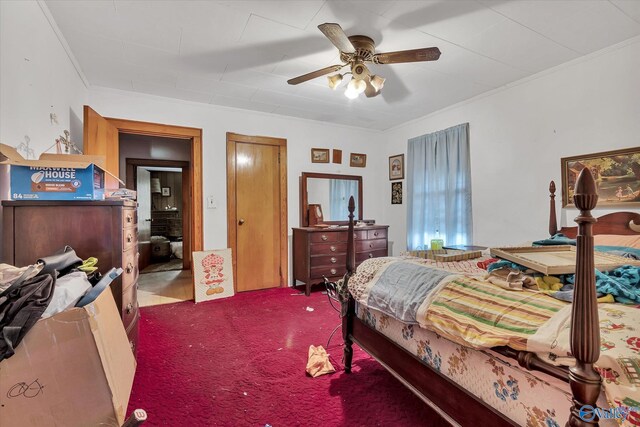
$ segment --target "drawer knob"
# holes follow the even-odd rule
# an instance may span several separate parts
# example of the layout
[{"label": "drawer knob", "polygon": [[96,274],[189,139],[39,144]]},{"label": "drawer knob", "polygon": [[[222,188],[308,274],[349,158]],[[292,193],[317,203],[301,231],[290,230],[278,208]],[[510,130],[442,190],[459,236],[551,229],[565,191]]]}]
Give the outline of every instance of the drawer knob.
[{"label": "drawer knob", "polygon": [[129,262],[126,267],[125,270],[127,274],[128,274],[132,273],[133,269],[133,266],[131,262]]},{"label": "drawer knob", "polygon": [[378,232],[376,230],[374,233],[374,236],[378,236]]},{"label": "drawer knob", "polygon": [[126,239],[128,243],[131,243],[133,239],[133,237],[130,233],[128,234]]},{"label": "drawer knob", "polygon": [[331,257],[330,259],[331,263],[335,263],[337,262],[337,258],[335,257]]},{"label": "drawer knob", "polygon": [[368,258],[373,258],[373,254],[371,253],[369,253],[368,256]]},{"label": "drawer knob", "polygon": [[321,240],[326,241],[328,240],[328,236],[323,234],[322,236],[321,234]]},{"label": "drawer knob", "polygon": [[337,272],[338,271],[334,268],[333,268],[330,270],[331,274],[335,275]]},{"label": "drawer knob", "polygon": [[132,223],[133,217],[131,214],[128,214],[126,217],[126,222],[128,223]]},{"label": "drawer knob", "polygon": [[371,244],[370,242],[369,247],[372,248],[373,246],[372,242]]},{"label": "drawer knob", "polygon": [[133,304],[131,302],[127,305],[126,309],[126,313],[129,314],[130,314],[133,308]]},{"label": "drawer knob", "polygon": [[330,246],[330,251],[332,252],[336,252],[337,249],[336,246]]}]

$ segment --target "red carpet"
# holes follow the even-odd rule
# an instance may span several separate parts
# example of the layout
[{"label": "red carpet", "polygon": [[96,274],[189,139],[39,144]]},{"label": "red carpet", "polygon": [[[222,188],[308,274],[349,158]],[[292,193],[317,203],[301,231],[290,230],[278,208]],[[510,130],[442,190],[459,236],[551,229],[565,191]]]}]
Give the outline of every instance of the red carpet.
[{"label": "red carpet", "polygon": [[429,417],[429,408],[355,345],[353,374],[344,374],[341,362],[341,331],[336,332],[328,350],[338,372],[313,379],[304,374],[309,344],[325,346],[330,333],[339,323],[339,316],[329,305],[326,295],[316,291],[309,297],[291,295],[299,291],[288,288],[243,293],[227,299],[196,304],[189,302],[142,308],[137,372],[129,405],[129,413],[136,408],[146,409],[148,416],[146,425],[189,426],[345,426],[422,426]]}]

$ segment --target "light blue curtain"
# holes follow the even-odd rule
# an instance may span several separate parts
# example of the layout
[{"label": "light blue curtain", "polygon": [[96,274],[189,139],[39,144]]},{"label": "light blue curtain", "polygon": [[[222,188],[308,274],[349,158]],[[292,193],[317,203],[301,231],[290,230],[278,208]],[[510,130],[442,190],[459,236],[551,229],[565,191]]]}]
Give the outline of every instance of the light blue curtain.
[{"label": "light blue curtain", "polygon": [[330,220],[346,220],[348,217],[348,206],[349,198],[353,196],[356,203],[356,210],[353,212],[357,220],[358,204],[358,181],[354,180],[338,179],[330,179]]},{"label": "light blue curtain", "polygon": [[470,244],[473,238],[472,221],[471,179],[469,149],[469,125],[466,123],[440,131],[413,138],[408,141],[408,152],[406,169],[408,178],[407,185],[408,206],[407,213],[407,249],[428,249],[432,238],[440,238],[444,240],[445,245],[459,245]]}]

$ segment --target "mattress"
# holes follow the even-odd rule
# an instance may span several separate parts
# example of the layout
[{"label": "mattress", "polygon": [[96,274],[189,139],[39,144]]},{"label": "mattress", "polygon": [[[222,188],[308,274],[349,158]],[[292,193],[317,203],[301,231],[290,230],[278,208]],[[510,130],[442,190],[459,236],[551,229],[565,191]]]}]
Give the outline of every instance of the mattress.
[{"label": "mattress", "polygon": [[[543,373],[528,371],[518,366],[517,362],[491,351],[475,350],[455,343],[439,336],[435,333],[413,324],[406,324],[376,310],[357,303],[356,313],[360,320],[415,356],[427,365],[452,380],[488,405],[498,410],[519,425],[547,427],[564,426],[568,419],[571,402],[571,396],[568,384]],[[599,401],[599,407],[609,407],[603,393]],[[600,426],[613,426],[617,423],[602,420]]]}]

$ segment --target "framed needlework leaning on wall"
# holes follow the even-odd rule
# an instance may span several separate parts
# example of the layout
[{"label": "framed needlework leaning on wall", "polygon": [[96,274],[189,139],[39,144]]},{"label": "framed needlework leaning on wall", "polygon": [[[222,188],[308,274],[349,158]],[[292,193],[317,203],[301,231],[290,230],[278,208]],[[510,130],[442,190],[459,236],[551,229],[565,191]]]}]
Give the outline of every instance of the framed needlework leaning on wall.
[{"label": "framed needlework leaning on wall", "polygon": [[595,180],[599,197],[598,202],[598,207],[611,206],[616,206],[640,207],[640,147],[568,157],[561,159],[562,181],[562,207],[573,207],[573,192],[576,180],[581,170],[588,166]]}]

